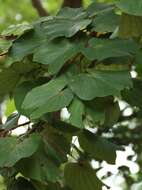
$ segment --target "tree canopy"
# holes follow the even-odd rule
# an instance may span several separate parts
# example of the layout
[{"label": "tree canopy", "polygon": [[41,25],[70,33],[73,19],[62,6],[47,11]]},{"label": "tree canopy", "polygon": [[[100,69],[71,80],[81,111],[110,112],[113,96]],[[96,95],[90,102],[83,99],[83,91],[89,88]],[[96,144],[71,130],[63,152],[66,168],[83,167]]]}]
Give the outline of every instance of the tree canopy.
[{"label": "tree canopy", "polygon": [[[141,144],[142,137],[141,133],[142,125],[142,65],[142,38],[142,0],[118,0],[104,3],[100,2],[95,2],[86,8],[80,8],[64,7],[58,11],[56,15],[43,16],[32,23],[22,23],[9,28],[3,31],[0,38],[0,56],[5,59],[0,65],[0,98],[1,102],[6,98],[14,102],[16,112],[11,111],[8,116],[6,122],[1,124],[0,129],[0,173],[5,178],[8,190],[95,190],[102,190],[102,187],[110,188],[97,175],[103,161],[109,164],[115,164],[116,158],[116,152],[131,144],[137,156],[136,161],[141,169],[142,163],[141,152],[142,142]],[[129,188],[133,183],[141,181],[141,174],[134,178],[130,174],[130,172],[127,167],[119,168],[126,180]],[[29,127],[24,134],[16,136],[12,135],[13,130],[25,125]],[[19,125],[18,122],[21,116],[28,118],[27,122]],[[91,163],[93,159],[99,162],[99,168],[93,168]],[[69,116],[65,117],[62,113],[65,108],[67,109]],[[125,112],[127,108],[131,109],[131,114],[127,116]],[[121,110],[120,102],[124,102],[125,108]]]}]

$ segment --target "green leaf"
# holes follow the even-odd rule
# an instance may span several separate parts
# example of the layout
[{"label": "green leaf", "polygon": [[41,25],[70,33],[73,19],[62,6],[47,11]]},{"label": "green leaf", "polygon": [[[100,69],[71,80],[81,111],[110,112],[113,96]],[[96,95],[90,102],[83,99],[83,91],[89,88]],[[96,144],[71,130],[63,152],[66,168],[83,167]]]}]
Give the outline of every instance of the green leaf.
[{"label": "green leaf", "polygon": [[50,160],[48,156],[45,152],[44,150],[44,146],[42,143],[38,150],[34,155],[27,159],[23,159],[19,162],[17,163],[16,168],[20,173],[26,177],[31,179],[36,180],[43,183],[43,184],[47,184],[50,182],[48,181],[55,182],[60,178],[61,172],[58,167],[54,164],[52,160]]},{"label": "green leaf", "polygon": [[138,37],[142,35],[142,17],[125,14],[122,14],[119,28],[119,35],[121,38],[125,38]]},{"label": "green leaf", "polygon": [[70,114],[69,122],[74,126],[78,127],[79,128],[84,128],[83,118],[84,110],[84,106],[83,104],[79,99],[75,98],[69,107],[68,110]]},{"label": "green leaf", "polygon": [[118,150],[122,150],[119,146],[112,143],[107,140],[106,138],[97,136],[90,132],[86,130],[81,134],[79,136],[79,141],[80,145],[83,149],[84,151],[90,155],[90,157],[99,160],[103,160],[109,163],[110,164],[115,164],[116,156],[116,151]]},{"label": "green leaf", "polygon": [[140,16],[142,16],[142,0],[117,0],[115,3],[116,6],[122,11],[131,15]]},{"label": "green leaf", "polygon": [[45,43],[36,50],[34,54],[33,61],[44,64],[48,64],[50,66],[48,67],[49,73],[54,74],[58,72],[65,63],[79,52],[79,48],[78,44],[75,43],[68,40],[58,40],[54,41]]},{"label": "green leaf", "polygon": [[27,117],[29,113],[23,110],[25,109],[22,109],[22,105],[25,98],[25,97],[30,90],[31,92],[31,89],[35,87],[35,84],[31,82],[24,82],[18,86],[17,87],[14,92],[14,100],[16,108],[19,113],[23,115],[27,115]]},{"label": "green leaf", "polygon": [[103,97],[111,95],[120,95],[120,91],[126,88],[131,87],[132,83],[131,82],[130,76],[128,71],[99,71],[95,70],[97,71],[92,71],[91,75],[87,74],[80,74],[73,77],[69,85],[72,90],[80,99],[87,100],[91,100],[96,97]]},{"label": "green leaf", "polygon": [[4,39],[0,38],[0,55],[6,54],[11,46],[12,46],[12,42]]},{"label": "green leaf", "polygon": [[5,69],[1,71],[0,72],[0,95],[5,95],[13,91],[13,90],[16,86],[20,79],[20,75],[14,71],[9,68],[10,69]]},{"label": "green leaf", "polygon": [[70,163],[68,163],[65,167],[64,175],[66,184],[72,189],[75,190],[101,190],[103,185],[103,183],[98,179],[96,175],[96,171],[92,169],[90,165],[88,164]]},{"label": "green leaf", "polygon": [[23,140],[21,140],[15,137],[10,137],[0,138],[0,167],[11,167],[16,164],[19,160],[23,158],[30,157],[37,149],[39,145],[40,141],[40,137],[38,135],[34,134],[30,136],[30,137]]},{"label": "green leaf", "polygon": [[33,27],[33,26],[27,23],[21,23],[23,24],[12,25],[7,28],[7,29],[2,32],[2,35],[7,36],[15,35],[13,36],[19,36],[28,31],[34,28]]},{"label": "green leaf", "polygon": [[48,130],[43,131],[42,136],[42,138],[45,144],[45,150],[49,158],[50,158],[56,163],[54,164],[60,165],[60,164],[68,161],[67,154],[69,154],[70,150],[70,142],[68,142],[68,141],[62,134],[58,133],[53,130],[49,129],[49,127],[48,126]]},{"label": "green leaf", "polygon": [[87,9],[87,13],[88,13],[90,17],[95,16],[100,14],[105,13],[112,10],[113,8],[114,10],[114,6],[110,4],[111,5],[104,3],[99,3],[95,2],[91,4]]},{"label": "green leaf", "polygon": [[13,62],[20,61],[26,56],[32,54],[36,48],[40,46],[43,42],[47,40],[44,35],[41,36],[40,32],[36,30],[32,30],[24,34],[18,38],[14,41],[12,46],[9,52],[9,56],[12,58]]},{"label": "green leaf", "polygon": [[62,109],[63,108],[68,106],[72,100],[73,99],[73,95],[71,90],[70,89],[66,89],[61,91],[56,95],[51,97],[45,101],[45,104],[43,104],[36,108],[35,109],[32,113],[31,116],[32,119],[36,119],[39,118],[46,113],[50,112],[54,112]]},{"label": "green leaf", "polygon": [[45,103],[51,98],[59,94],[63,88],[67,85],[68,82],[66,78],[64,77],[60,77],[55,79],[49,80],[51,81],[40,86],[34,88],[27,94],[23,103],[23,109],[32,109],[39,108],[37,107],[44,105],[45,107]]},{"label": "green leaf", "polygon": [[101,32],[114,32],[114,30],[118,27],[119,23],[119,17],[121,17],[117,15],[114,13],[115,12],[111,10],[100,14],[96,16],[92,24],[94,27],[93,26],[92,31]]},{"label": "green leaf", "polygon": [[112,57],[116,57],[131,56],[139,50],[139,47],[134,41],[130,40],[110,39],[112,40],[105,39],[93,38],[89,41],[89,46],[82,49],[82,53],[90,60],[98,60],[100,61],[104,59]]},{"label": "green leaf", "polygon": [[12,129],[12,128],[17,126],[19,118],[19,114],[15,113],[17,114],[13,113],[15,114],[10,115],[7,119],[5,123],[5,124],[2,125],[2,129],[6,129],[7,130]]},{"label": "green leaf", "polygon": [[131,90],[126,90],[122,93],[123,99],[127,102],[132,106],[134,107],[135,106],[139,108],[142,108],[142,98],[140,98],[142,95],[142,80],[138,79],[133,79],[133,88],[129,89]]},{"label": "green leaf", "polygon": [[75,9],[75,10],[71,8],[64,8],[57,16],[46,21],[42,23],[41,24],[48,38],[53,39],[57,37],[61,37],[64,36],[68,38],[73,36],[74,35],[79,31],[87,27],[91,22],[91,20],[86,18],[88,16],[81,10],[83,9]]}]

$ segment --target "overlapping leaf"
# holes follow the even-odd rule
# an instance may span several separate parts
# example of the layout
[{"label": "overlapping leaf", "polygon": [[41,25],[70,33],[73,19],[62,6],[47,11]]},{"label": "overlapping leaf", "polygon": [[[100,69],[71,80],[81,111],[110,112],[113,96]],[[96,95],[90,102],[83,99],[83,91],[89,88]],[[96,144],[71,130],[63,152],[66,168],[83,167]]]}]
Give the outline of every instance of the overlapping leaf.
[{"label": "overlapping leaf", "polygon": [[131,82],[130,76],[128,71],[93,71],[92,74],[80,74],[73,77],[69,85],[73,92],[80,98],[84,100],[90,100],[96,97],[102,97],[110,95],[119,95],[121,90],[122,90],[126,88],[131,87],[132,83]]},{"label": "overlapping leaf", "polygon": [[38,148],[38,147],[40,143],[40,137],[38,135],[34,134],[30,136],[30,137],[23,140],[20,140],[15,137],[12,137],[0,138],[0,167],[11,167],[17,162],[21,159],[24,158],[29,157],[34,153],[35,153]]},{"label": "overlapping leaf", "polygon": [[64,8],[56,17],[52,18],[47,21],[43,22],[41,26],[42,26],[44,30],[46,35],[51,39],[53,39],[57,37],[61,37],[64,36],[68,38],[73,36],[74,35],[79,31],[87,27],[91,22],[91,20],[87,18],[85,17],[87,17],[86,13],[83,12],[82,9],[77,9],[75,10],[71,8]]},{"label": "overlapping leaf", "polygon": [[82,165],[78,163],[70,163],[66,165],[64,173],[66,185],[67,184],[71,189],[76,190],[95,190],[101,190],[103,185],[103,183],[98,179],[96,175],[96,171],[92,169],[90,165],[88,164],[82,164]]},{"label": "overlapping leaf", "polygon": [[131,15],[140,16],[142,16],[142,0],[117,0],[115,3],[117,7],[121,9],[122,11]]},{"label": "overlapping leaf", "polygon": [[12,42],[5,39],[0,38],[0,55],[6,54],[11,46],[12,44]]},{"label": "overlapping leaf", "polygon": [[125,40],[115,39],[111,40],[105,39],[92,38],[89,42],[88,47],[82,49],[83,54],[89,59],[92,60],[98,60],[100,61],[107,58],[113,57],[117,57],[130,56],[137,52],[139,48],[139,46],[134,42],[130,40]]},{"label": "overlapping leaf", "polygon": [[84,131],[79,137],[79,141],[80,145],[86,153],[88,153],[91,157],[92,158],[100,160],[105,160],[107,162],[111,164],[115,164],[116,156],[116,151],[121,149],[120,147],[108,141],[106,138],[97,136],[92,133],[88,131]]},{"label": "overlapping leaf", "polygon": [[79,46],[77,43],[69,41],[70,40],[58,40],[54,41],[45,43],[40,47],[38,48],[34,54],[33,61],[38,62],[43,64],[47,64],[49,65],[48,69],[51,74],[54,74],[58,72],[64,64],[66,62],[69,60],[80,51]]}]

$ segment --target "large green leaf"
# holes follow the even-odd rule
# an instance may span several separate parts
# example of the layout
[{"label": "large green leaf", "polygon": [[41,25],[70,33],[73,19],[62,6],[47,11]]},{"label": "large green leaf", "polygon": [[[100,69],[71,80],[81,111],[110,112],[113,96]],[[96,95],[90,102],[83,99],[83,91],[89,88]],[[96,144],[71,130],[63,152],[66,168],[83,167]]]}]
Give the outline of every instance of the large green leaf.
[{"label": "large green leaf", "polygon": [[55,79],[54,79],[49,82],[37,87],[33,88],[26,96],[22,107],[25,109],[33,109],[37,108],[42,105],[46,105],[44,104],[51,98],[59,94],[63,88],[67,85],[68,82],[65,77],[60,77]]},{"label": "large green leaf", "polygon": [[110,95],[120,95],[120,91],[124,89],[125,88],[131,87],[132,83],[131,82],[130,76],[128,71],[93,71],[91,75],[89,74],[80,74],[73,77],[69,85],[73,92],[80,98],[84,100],[90,100],[96,97],[102,97]]},{"label": "large green leaf", "polygon": [[27,159],[23,159],[19,162],[16,164],[16,168],[20,173],[26,177],[30,178],[31,179],[36,180],[43,183],[44,184],[48,184],[49,181],[54,182],[56,182],[59,178],[60,174],[61,176],[61,172],[59,169],[48,156],[45,152],[44,150],[44,146],[42,143],[41,145],[39,148],[39,149],[34,155]]},{"label": "large green leaf", "polygon": [[45,41],[47,40],[44,35],[41,36],[40,32],[36,30],[32,30],[24,34],[13,42],[12,48],[10,50],[9,55],[13,60],[13,62],[20,61],[26,56],[32,54],[36,48],[40,45]]},{"label": "large green leaf", "polygon": [[51,74],[57,73],[61,68],[64,64],[66,62],[79,52],[79,46],[74,42],[72,42],[68,40],[58,40],[54,41],[45,43],[37,49],[35,53],[34,52],[34,56],[33,60],[36,62],[42,63],[43,64],[47,64],[49,65],[48,69]]},{"label": "large green leaf", "polygon": [[138,37],[142,35],[142,17],[125,14],[122,14],[120,23],[119,32],[119,36],[123,38],[125,38]]},{"label": "large green leaf", "polygon": [[118,8],[122,10],[122,11],[131,15],[140,16],[142,16],[142,0],[117,0],[115,3]]},{"label": "large green leaf", "polygon": [[66,89],[61,91],[57,94],[58,95],[53,96],[46,100],[44,104],[43,104],[38,107],[37,106],[33,112],[32,111],[31,118],[34,119],[39,118],[46,113],[50,112],[54,112],[62,109],[63,108],[68,106],[72,100],[73,98],[73,94],[71,90],[70,89]]},{"label": "large green leaf", "polygon": [[92,31],[103,32],[114,32],[114,30],[118,27],[119,23],[119,16],[114,13],[114,11],[110,10],[112,11],[108,11],[98,15],[98,16],[95,17],[92,25],[95,26],[92,29]]},{"label": "large green leaf", "polygon": [[116,156],[116,152],[117,150],[121,150],[120,147],[108,141],[106,138],[97,136],[92,133],[88,131],[84,131],[81,135],[80,133],[79,140],[80,146],[82,147],[84,151],[90,155],[90,157],[99,160],[103,160],[109,163],[110,164],[115,164]]},{"label": "large green leaf", "polygon": [[87,9],[87,13],[88,13],[90,17],[95,16],[100,14],[105,13],[112,10],[113,8],[114,10],[114,6],[110,4],[100,3],[95,2],[91,4]]},{"label": "large green leaf", "polygon": [[79,31],[87,27],[91,22],[91,20],[87,18],[87,15],[80,9],[64,8],[57,16],[50,19],[42,23],[41,23],[46,35],[51,39],[55,39],[54,38],[63,36],[67,37],[71,37],[77,33]]},{"label": "large green leaf", "polygon": [[0,167],[10,167],[12,166],[21,159],[23,158],[30,157],[37,149],[40,143],[40,137],[38,135],[34,134],[29,137],[23,140],[17,139],[16,137],[12,137],[0,138]]},{"label": "large green leaf", "polygon": [[88,59],[93,60],[98,60],[100,61],[107,58],[113,57],[117,57],[130,56],[137,52],[139,48],[139,47],[136,43],[131,40],[125,40],[115,39],[107,40],[109,39],[104,39],[92,38],[89,42],[89,43],[88,47],[83,48],[82,51],[82,52]]},{"label": "large green leaf", "polygon": [[64,175],[66,184],[73,190],[100,190],[102,189],[103,183],[98,179],[96,175],[96,171],[92,169],[90,165],[85,163],[85,164],[74,163],[70,163],[65,166],[65,168]]}]

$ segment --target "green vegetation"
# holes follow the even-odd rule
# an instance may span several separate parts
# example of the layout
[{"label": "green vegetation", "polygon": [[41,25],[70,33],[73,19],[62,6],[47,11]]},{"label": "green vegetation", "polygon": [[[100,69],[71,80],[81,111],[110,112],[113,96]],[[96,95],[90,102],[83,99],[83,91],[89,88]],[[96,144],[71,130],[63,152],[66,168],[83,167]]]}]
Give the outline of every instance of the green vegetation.
[{"label": "green vegetation", "polygon": [[[142,32],[141,28],[142,10],[142,0],[136,2],[132,0],[116,0],[118,1],[95,2],[91,4],[86,8],[78,8],[64,7],[54,16],[48,16],[38,19],[32,23],[28,23],[35,19],[36,9],[27,9],[27,15],[23,19],[29,22],[18,24],[3,31],[0,40],[0,53],[2,60],[0,66],[0,101],[8,100],[6,113],[8,116],[6,122],[1,124],[0,129],[0,172],[4,180],[8,190],[45,190],[49,189],[58,190],[102,190],[103,185],[107,187],[103,179],[109,176],[104,174],[103,178],[98,178],[97,173],[102,167],[102,161],[115,165],[116,157],[116,152],[131,144],[136,155],[128,159],[133,160],[134,158],[141,169],[142,163],[141,153],[142,141],[141,129],[142,125],[142,80],[141,76],[142,72],[141,62],[142,58]],[[140,171],[133,177],[127,167],[120,167],[119,172],[124,177],[127,184],[125,190],[130,189],[133,184],[142,180]],[[24,134],[15,136],[12,133],[13,130],[25,125],[28,128]],[[49,7],[48,11],[54,14],[61,5],[62,2]],[[27,122],[19,125],[18,120],[24,115],[28,120]],[[66,117],[61,114],[63,108],[67,108],[70,116]],[[92,160],[96,160],[99,164],[99,168],[93,168],[91,164]],[[125,115],[127,108],[131,109],[131,114]],[[120,106],[121,101],[126,105],[123,110]],[[24,11],[24,3],[20,9]],[[77,142],[72,139],[76,138]]]}]

